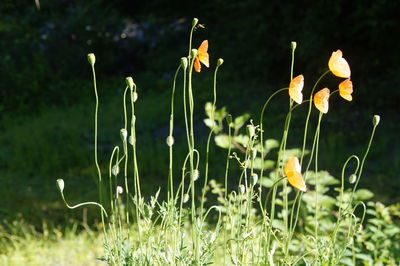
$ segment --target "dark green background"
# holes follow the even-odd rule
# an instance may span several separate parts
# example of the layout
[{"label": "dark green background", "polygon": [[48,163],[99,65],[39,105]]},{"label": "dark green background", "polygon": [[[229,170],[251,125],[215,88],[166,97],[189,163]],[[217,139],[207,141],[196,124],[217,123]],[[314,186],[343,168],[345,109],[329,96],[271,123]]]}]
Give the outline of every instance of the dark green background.
[{"label": "dark green background", "polygon": [[[342,163],[352,153],[362,154],[370,133],[372,115],[379,114],[383,117],[360,185],[376,192],[376,199],[391,203],[398,200],[400,162],[398,134],[399,126],[399,46],[395,37],[399,35],[399,2],[386,0],[372,1],[310,1],[306,4],[298,2],[266,1],[180,1],[174,0],[136,1],[120,0],[40,1],[41,9],[37,9],[33,0],[5,0],[0,2],[0,194],[0,218],[10,218],[21,212],[26,219],[36,223],[43,217],[49,220],[62,220],[73,215],[62,206],[54,184],[57,177],[64,176],[71,187],[70,196],[74,202],[84,199],[96,199],[95,172],[92,161],[92,120],[93,94],[90,68],[86,60],[86,53],[95,52],[97,59],[96,65],[103,111],[102,126],[100,154],[105,167],[109,150],[118,142],[118,133],[121,123],[119,98],[122,92],[125,76],[133,75],[143,97],[142,110],[138,102],[138,113],[142,112],[142,122],[138,122],[139,131],[142,135],[142,174],[148,182],[143,188],[153,194],[155,186],[164,186],[166,166],[164,139],[168,122],[167,110],[171,79],[181,56],[186,56],[189,28],[193,17],[197,17],[206,28],[195,31],[194,43],[196,47],[203,39],[208,39],[210,44],[211,69],[220,56],[225,62],[219,80],[219,106],[226,105],[235,116],[248,111],[256,118],[264,100],[274,91],[289,84],[290,56],[290,41],[297,41],[295,74],[305,74],[305,96],[318,77],[327,69],[327,62],[332,51],[341,49],[351,67],[354,86],[353,102],[349,103],[337,99],[331,102],[331,111],[324,121],[321,154],[321,167],[338,175]],[[203,104],[211,99],[211,71],[206,70],[198,79],[197,96],[199,100],[197,116],[201,124]],[[283,96],[277,100],[267,125],[280,131],[285,107],[279,105],[285,100]],[[292,147],[299,147],[304,119],[300,115],[293,126],[293,138],[288,141]],[[334,89],[339,80],[330,75],[322,85]],[[158,161],[156,166],[151,162],[156,157]]]}]

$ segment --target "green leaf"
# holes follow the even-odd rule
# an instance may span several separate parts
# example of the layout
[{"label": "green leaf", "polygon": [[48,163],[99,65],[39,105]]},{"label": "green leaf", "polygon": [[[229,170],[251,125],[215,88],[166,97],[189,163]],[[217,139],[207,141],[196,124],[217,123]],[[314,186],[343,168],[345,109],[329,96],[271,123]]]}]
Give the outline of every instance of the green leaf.
[{"label": "green leaf", "polygon": [[261,158],[256,158],[253,162],[253,168],[256,169],[262,169],[263,167],[263,170],[273,169],[275,164],[275,161],[269,160],[264,160],[264,162],[263,163]]},{"label": "green leaf", "polygon": [[[222,148],[227,149],[229,148],[229,142],[230,144],[229,137],[230,136],[226,135],[222,134],[222,135],[215,136],[214,140],[215,140],[216,145]],[[233,147],[232,143],[231,145],[231,149]]]},{"label": "green leaf", "polygon": [[250,117],[250,115],[246,113],[240,116],[235,118],[234,122],[234,126],[235,130],[237,130],[241,128],[244,124]]},{"label": "green leaf", "polygon": [[366,189],[360,189],[356,191],[354,195],[356,199],[361,200],[366,200],[371,198],[375,195],[372,192]]}]

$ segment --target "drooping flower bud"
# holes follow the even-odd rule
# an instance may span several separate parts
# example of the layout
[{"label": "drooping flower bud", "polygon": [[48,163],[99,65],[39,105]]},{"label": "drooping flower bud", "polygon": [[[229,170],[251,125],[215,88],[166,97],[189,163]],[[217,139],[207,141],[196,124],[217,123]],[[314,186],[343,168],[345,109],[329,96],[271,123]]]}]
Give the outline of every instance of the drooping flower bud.
[{"label": "drooping flower bud", "polygon": [[126,77],[126,81],[127,87],[128,85],[131,90],[132,90],[134,86],[134,83],[132,77]]},{"label": "drooping flower bud", "polygon": [[133,93],[132,91],[132,98],[133,102],[136,102],[138,98],[138,94],[135,90]]},{"label": "drooping flower bud", "polygon": [[193,180],[195,181],[199,178],[200,174],[199,170],[197,169],[196,168],[193,172]]},{"label": "drooping flower bud", "polygon": [[191,52],[191,57],[194,58],[197,56],[198,52],[198,50],[196,49],[192,49]]},{"label": "drooping flower bud", "polygon": [[183,199],[183,203],[185,203],[189,201],[189,195],[186,193],[185,192]]},{"label": "drooping flower bud", "polygon": [[60,191],[61,192],[63,192],[64,188],[64,180],[60,178],[61,179],[57,179],[57,184]]},{"label": "drooping flower bud", "polygon": [[239,190],[241,194],[244,194],[246,189],[245,190],[245,186],[242,184],[240,185],[239,186]]},{"label": "drooping flower bud", "polygon": [[354,184],[355,183],[357,179],[357,175],[353,174],[349,176],[349,182],[350,184]]},{"label": "drooping flower bud", "polygon": [[123,188],[121,186],[117,186],[116,189],[116,193],[119,194],[123,194]]},{"label": "drooping flower bud", "polygon": [[117,165],[115,165],[113,166],[111,171],[114,176],[117,176],[119,173],[119,166]]},{"label": "drooping flower bud", "polygon": [[93,66],[94,66],[96,59],[94,54],[93,53],[89,53],[87,56],[88,61],[92,67]]},{"label": "drooping flower bud", "polygon": [[217,62],[217,66],[221,66],[224,62],[225,61],[221,58],[219,58]]},{"label": "drooping flower bud", "polygon": [[229,113],[226,117],[227,122],[229,127],[232,127],[233,125],[233,121],[231,113],[230,115]]},{"label": "drooping flower bud", "polygon": [[254,173],[253,173],[251,177],[252,177],[252,181],[253,187],[256,183],[257,185],[258,178],[258,174]]}]

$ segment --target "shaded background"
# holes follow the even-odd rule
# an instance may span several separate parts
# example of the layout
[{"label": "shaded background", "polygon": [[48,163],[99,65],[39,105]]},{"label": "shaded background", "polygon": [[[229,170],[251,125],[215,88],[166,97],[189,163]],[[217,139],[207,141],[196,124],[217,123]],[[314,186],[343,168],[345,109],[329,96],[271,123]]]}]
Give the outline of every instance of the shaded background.
[{"label": "shaded background", "polygon": [[[390,204],[399,200],[400,144],[397,135],[399,131],[399,46],[395,39],[399,32],[399,2],[386,0],[372,1],[318,1],[306,6],[296,2],[268,1],[204,1],[200,2],[171,0],[137,1],[75,0],[40,1],[40,11],[33,1],[2,0],[0,6],[0,219],[12,219],[23,216],[29,223],[40,225],[44,217],[50,223],[58,224],[68,219],[82,219],[82,210],[70,211],[62,205],[55,184],[56,178],[63,177],[66,181],[66,196],[74,202],[97,199],[96,174],[93,162],[93,115],[94,101],[90,67],[85,59],[88,52],[95,52],[101,107],[99,150],[104,172],[111,149],[118,143],[122,109],[121,100],[125,76],[132,75],[139,87],[140,100],[137,108],[140,160],[143,188],[148,193],[154,193],[158,187],[166,185],[167,165],[165,139],[167,135],[169,99],[172,78],[181,56],[186,56],[189,28],[193,17],[198,17],[205,28],[196,31],[194,39],[195,47],[205,38],[210,42],[211,69],[219,56],[226,61],[219,77],[218,106],[226,106],[235,117],[247,111],[257,118],[264,100],[273,92],[289,84],[290,64],[290,41],[297,41],[295,74],[305,74],[306,96],[315,81],[327,68],[327,62],[332,51],[341,49],[351,67],[354,86],[353,101],[349,103],[338,99],[331,101],[330,113],[324,121],[321,143],[320,166],[338,177],[342,163],[352,153],[361,154],[365,149],[372,126],[371,122],[373,114],[380,114],[382,119],[360,186],[373,190],[376,199]],[[204,103],[212,99],[212,71],[206,70],[196,77],[198,132],[200,139],[206,130],[202,124]],[[273,138],[279,138],[279,132],[283,126],[286,95],[276,100],[267,123]],[[299,115],[293,125],[293,137],[288,140],[291,147],[299,147],[304,119]],[[334,89],[339,81],[330,75],[322,85]],[[218,155],[218,148],[213,148],[212,152]],[[214,174],[218,180],[218,165]],[[179,143],[179,115],[177,139]]]}]

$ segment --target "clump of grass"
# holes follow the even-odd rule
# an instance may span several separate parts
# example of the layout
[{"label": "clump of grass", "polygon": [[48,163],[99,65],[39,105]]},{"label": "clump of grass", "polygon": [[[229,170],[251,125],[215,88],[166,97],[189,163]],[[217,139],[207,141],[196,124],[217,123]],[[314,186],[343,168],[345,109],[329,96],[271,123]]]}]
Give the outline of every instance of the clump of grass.
[{"label": "clump of grass", "polygon": [[[380,117],[374,116],[371,136],[366,150],[361,158],[351,154],[343,166],[340,182],[328,173],[320,170],[318,160],[323,118],[327,115],[331,98],[337,91],[344,100],[351,100],[352,87],[350,68],[340,50],[333,52],[328,64],[329,68],[313,85],[308,99],[303,101],[304,76],[300,75],[294,76],[295,41],[291,43],[291,60],[289,88],[279,89],[268,98],[262,108],[258,124],[246,114],[235,118],[228,114],[225,108],[217,109],[217,74],[223,63],[223,59],[218,59],[214,70],[212,103],[207,103],[205,109],[207,116],[205,122],[209,129],[204,155],[200,153],[196,139],[194,115],[196,100],[193,81],[193,70],[201,73],[202,65],[209,67],[208,41],[203,41],[197,50],[192,47],[194,31],[204,27],[194,18],[190,32],[188,54],[179,61],[172,86],[169,127],[166,143],[169,152],[168,177],[165,189],[160,188],[156,194],[147,199],[142,195],[141,184],[147,180],[140,175],[138,164],[136,121],[135,108],[136,101],[140,100],[138,89],[132,77],[126,77],[126,87],[122,97],[124,125],[120,132],[121,144],[112,148],[107,175],[103,174],[98,164],[97,144],[99,100],[96,79],[94,54],[89,54],[88,59],[92,69],[96,102],[94,124],[94,160],[98,175],[99,202],[86,202],[70,206],[64,195],[64,180],[58,179],[58,186],[65,204],[71,209],[86,205],[93,205],[99,208],[103,227],[105,254],[101,259],[111,265],[201,265],[214,264],[254,265],[297,264],[332,265],[343,263],[347,257],[355,264],[357,257],[354,239],[361,232],[367,208],[357,187]],[[265,138],[268,132],[264,125],[269,105],[275,96],[288,91],[288,108],[280,141]],[[176,165],[174,130],[177,80],[182,75],[183,109],[187,147],[185,159],[182,165]],[[226,158],[221,160],[225,167],[223,185],[210,178],[209,152],[213,135],[216,145],[226,149]],[[307,105],[303,139],[299,149],[289,149],[288,144],[292,114],[301,110],[303,105]],[[339,88],[331,93],[328,88],[320,89],[324,77],[330,73],[344,80],[339,84]],[[313,105],[318,111],[311,144],[309,137],[313,115]],[[329,191],[332,185],[341,184],[335,191]],[[166,193],[166,200],[159,200],[160,193]],[[277,149],[277,157],[272,159],[272,149]],[[180,169],[180,179],[175,175]],[[350,171],[350,183],[346,179]],[[232,166],[238,167],[232,172]],[[333,197],[336,193],[337,202]]]}]

